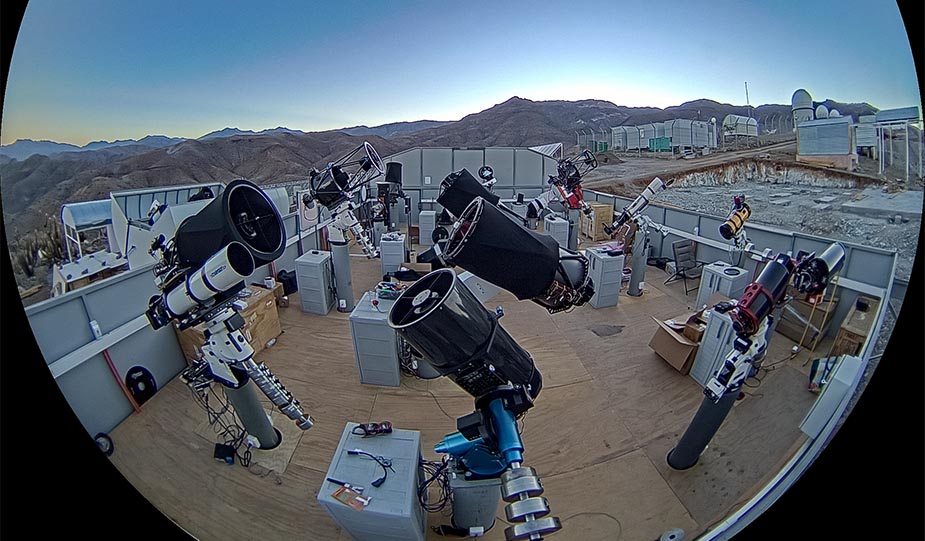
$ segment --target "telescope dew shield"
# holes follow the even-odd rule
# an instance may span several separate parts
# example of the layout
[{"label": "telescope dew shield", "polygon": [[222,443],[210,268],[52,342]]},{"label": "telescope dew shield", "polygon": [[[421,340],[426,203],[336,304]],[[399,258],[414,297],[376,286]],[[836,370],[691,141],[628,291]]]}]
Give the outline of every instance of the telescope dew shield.
[{"label": "telescope dew shield", "polygon": [[206,261],[204,265],[197,271],[187,276],[185,281],[174,288],[165,296],[164,306],[173,317],[179,318],[197,306],[207,304],[210,299],[246,279],[255,270],[255,262],[249,250],[240,242],[231,242],[221,251]]},{"label": "telescope dew shield", "polygon": [[418,280],[396,300],[388,315],[388,324],[423,356],[423,360],[442,376],[447,376],[467,392],[476,398],[509,383],[526,388],[532,399],[538,395],[542,386],[542,378],[531,357],[499,324],[497,316],[487,310],[459,280],[452,269],[444,268],[430,273]]},{"label": "telescope dew shield", "polygon": [[593,294],[593,285],[590,280],[588,260],[578,253],[560,247],[552,237],[531,231],[517,224],[496,206],[486,204],[482,198],[475,198],[462,213],[444,249],[444,257],[447,262],[460,267],[512,293],[520,300],[530,299],[553,312],[586,303]]},{"label": "telescope dew shield", "polygon": [[466,169],[451,173],[441,182],[440,193],[436,201],[455,216],[460,216],[469,204],[477,197],[481,197],[493,205],[497,205],[500,201],[500,196],[490,192]]},{"label": "telescope dew shield", "polygon": [[723,224],[719,228],[719,232],[724,239],[730,240],[734,238],[742,228],[747,220],[750,218],[751,212],[750,208],[747,204],[743,203],[741,207],[734,210]]},{"label": "telescope dew shield", "polygon": [[748,285],[731,314],[734,329],[739,335],[750,336],[757,332],[760,323],[774,308],[782,299],[795,266],[790,257],[781,253],[775,260],[768,263],[762,271],[757,280]]},{"label": "telescope dew shield", "polygon": [[196,214],[185,219],[178,227],[174,239],[179,263],[185,267],[197,268],[232,242],[242,243],[253,258],[255,268],[278,259],[285,249],[285,229],[279,213],[272,201],[261,189],[249,181],[239,179],[230,183],[218,198],[207,205]]},{"label": "telescope dew shield", "polygon": [[830,245],[820,256],[812,258],[798,266],[794,280],[794,286],[802,293],[814,295],[824,290],[830,280],[841,268],[844,262],[846,254],[845,246],[837,242]]}]

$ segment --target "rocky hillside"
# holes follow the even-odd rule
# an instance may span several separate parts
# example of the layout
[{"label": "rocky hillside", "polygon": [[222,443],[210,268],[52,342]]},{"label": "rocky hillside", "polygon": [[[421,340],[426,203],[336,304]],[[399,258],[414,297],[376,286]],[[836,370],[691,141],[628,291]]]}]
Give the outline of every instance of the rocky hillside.
[{"label": "rocky hillside", "polygon": [[[565,101],[535,101],[514,97],[484,111],[450,122],[423,129],[429,121],[398,123],[372,128],[359,127],[346,129],[363,135],[349,135],[342,130],[308,133],[282,128],[251,134],[244,133],[187,140],[159,149],[137,144],[110,146],[96,151],[62,152],[50,156],[34,155],[26,159],[0,162],[0,187],[6,224],[12,243],[23,232],[33,229],[58,212],[62,203],[106,198],[111,191],[155,186],[231,180],[244,177],[259,184],[305,178],[308,170],[338,158],[365,140],[369,140],[383,157],[398,151],[419,146],[529,146],[557,142],[569,143],[576,140],[576,131],[645,123],[680,118],[709,120],[712,116],[720,120],[727,114],[749,114],[748,107],[723,104],[710,100],[698,100],[665,109],[623,107],[601,100]],[[776,114],[787,114],[787,105],[764,105],[751,110],[752,116],[761,119]],[[827,102],[845,114],[865,114],[875,110],[867,104],[842,104]],[[395,134],[385,139],[375,134],[378,127],[380,132]]]}]

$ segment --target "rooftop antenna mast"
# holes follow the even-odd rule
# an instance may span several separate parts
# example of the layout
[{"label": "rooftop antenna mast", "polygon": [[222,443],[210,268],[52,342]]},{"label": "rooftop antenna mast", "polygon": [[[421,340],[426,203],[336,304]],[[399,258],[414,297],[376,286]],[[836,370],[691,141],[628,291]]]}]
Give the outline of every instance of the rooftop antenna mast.
[{"label": "rooftop antenna mast", "polygon": [[749,99],[748,94],[747,80],[745,83],[745,87],[746,99],[747,105],[748,117],[751,118],[751,112]]}]

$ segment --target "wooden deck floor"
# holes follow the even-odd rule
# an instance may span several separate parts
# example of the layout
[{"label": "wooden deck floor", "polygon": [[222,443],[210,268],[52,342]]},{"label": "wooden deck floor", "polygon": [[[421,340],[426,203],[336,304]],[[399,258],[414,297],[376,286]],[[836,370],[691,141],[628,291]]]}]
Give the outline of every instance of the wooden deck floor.
[{"label": "wooden deck floor", "polygon": [[[543,481],[553,514],[561,518],[565,529],[551,537],[565,539],[650,540],[673,528],[682,528],[692,539],[746,500],[789,458],[804,437],[797,427],[816,396],[806,391],[809,351],[788,360],[793,342],[778,334],[772,339],[766,365],[780,361],[735,407],[696,467],[683,472],[672,471],[664,460],[694,414],[703,396],[698,383],[673,369],[647,346],[657,327],[650,316],[664,319],[687,312],[697,292],[684,295],[682,284],[663,285],[662,271],[649,267],[646,293],[640,297],[621,296],[617,307],[596,309],[586,306],[552,316],[533,302],[520,302],[504,291],[490,302],[505,309],[502,326],[532,355],[544,378],[544,389],[524,421],[525,465],[535,468]],[[296,296],[289,307],[280,309],[283,332],[275,345],[259,354],[317,421],[312,430],[295,432],[298,443],[284,472],[220,464],[212,458],[212,443],[198,432],[206,416],[178,378],[166,385],[136,413],[111,432],[118,451],[110,458],[123,475],[163,513],[199,539],[349,539],[317,503],[316,496],[346,422],[392,421],[396,428],[420,430],[425,458],[437,459],[432,446],[455,428],[455,417],[472,411],[472,399],[446,378],[428,381],[405,377],[398,388],[360,385],[354,357],[347,315],[334,311],[325,317],[301,313]],[[352,260],[355,297],[378,281],[379,261]],[[484,538],[504,539],[501,508],[497,524]],[[430,514],[431,525],[449,523],[446,515]]]}]

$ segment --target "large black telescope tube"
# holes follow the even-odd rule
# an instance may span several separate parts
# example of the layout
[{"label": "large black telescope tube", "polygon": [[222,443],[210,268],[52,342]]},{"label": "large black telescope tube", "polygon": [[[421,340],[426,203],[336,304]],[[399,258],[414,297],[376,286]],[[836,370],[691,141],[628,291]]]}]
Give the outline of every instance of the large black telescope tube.
[{"label": "large black telescope tube", "polygon": [[256,268],[280,258],[285,248],[286,235],[282,219],[274,204],[260,188],[247,180],[239,179],[230,183],[220,195],[196,214],[187,218],[178,226],[174,239],[179,263],[184,267],[199,268],[207,260],[233,242],[243,243],[253,257]]},{"label": "large black telescope tube", "polygon": [[497,205],[500,201],[500,196],[489,191],[466,169],[451,173],[441,182],[440,193],[436,201],[455,216],[460,216],[465,209],[475,198],[480,197],[486,200],[492,205]]},{"label": "large black telescope tube", "polygon": [[502,385],[510,383],[526,388],[533,399],[537,396],[542,386],[542,378],[531,357],[501,326],[496,315],[488,311],[457,278],[455,271],[446,267],[430,273],[418,280],[395,301],[388,316],[388,324],[423,356],[423,360],[442,376],[447,376],[474,397],[478,398]]},{"label": "large black telescope tube", "polygon": [[460,267],[512,293],[520,300],[530,299],[554,313],[588,301],[593,293],[593,285],[590,280],[588,260],[580,254],[560,247],[553,237],[526,229],[502,212],[497,206],[486,204],[484,199],[476,198],[464,210],[453,229],[444,250],[444,259],[449,263]]},{"label": "large black telescope tube", "polygon": [[762,271],[757,280],[749,284],[730,315],[735,332],[741,336],[751,336],[756,332],[761,322],[783,298],[791,276],[796,267],[790,257],[785,254],[781,254],[774,260],[769,262]]}]

